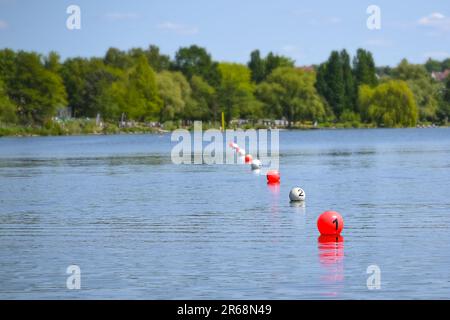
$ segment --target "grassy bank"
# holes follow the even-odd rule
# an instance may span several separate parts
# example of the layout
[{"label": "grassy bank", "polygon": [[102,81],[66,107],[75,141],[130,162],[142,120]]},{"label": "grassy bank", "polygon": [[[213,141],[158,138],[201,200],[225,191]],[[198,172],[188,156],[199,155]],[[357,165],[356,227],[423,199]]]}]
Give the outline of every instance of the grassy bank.
[{"label": "grassy bank", "polygon": [[95,120],[74,119],[62,122],[56,121],[49,122],[42,126],[34,125],[21,125],[0,123],[0,136],[53,136],[76,135],[105,134],[136,133],[155,133],[161,131],[160,129],[149,127],[142,124],[137,124],[131,127],[126,127],[120,128],[117,124],[111,123],[105,123],[98,126]]},{"label": "grassy bank", "polygon": [[[181,128],[192,130],[194,126],[181,126],[175,122],[170,121],[163,124],[161,128],[155,127],[151,127],[142,123],[135,123],[131,126],[121,127],[114,123],[104,123],[98,126],[95,120],[79,119],[72,119],[65,121],[51,121],[42,126],[34,125],[21,125],[0,123],[0,137],[11,136],[52,136],[85,135],[131,134],[148,133],[157,133],[166,132]],[[362,128],[377,128],[376,124],[356,122],[339,122],[338,123],[330,122],[319,123],[315,126],[311,123],[297,123],[288,129],[301,130],[324,129],[339,129]],[[227,128],[234,129],[240,128],[245,130],[250,129],[269,129],[270,127],[265,125],[248,123],[239,126],[235,125],[231,125]],[[214,128],[219,129],[219,125],[213,125],[209,123],[203,123],[203,130]],[[418,125],[427,127],[433,125],[430,123],[422,123]],[[279,129],[287,129],[284,126]]]}]

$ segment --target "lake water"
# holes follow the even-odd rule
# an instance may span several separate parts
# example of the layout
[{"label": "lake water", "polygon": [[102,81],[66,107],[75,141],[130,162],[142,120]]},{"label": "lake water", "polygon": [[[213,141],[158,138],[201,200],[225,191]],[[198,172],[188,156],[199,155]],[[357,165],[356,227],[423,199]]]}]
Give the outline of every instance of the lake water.
[{"label": "lake water", "polygon": [[[277,187],[266,185],[266,177],[252,173],[248,165],[173,165],[170,158],[170,135],[136,135],[6,138],[0,138],[0,299],[26,298],[35,299],[51,298],[210,299],[350,299],[450,298],[450,129],[397,129],[286,131],[280,133],[280,162],[281,184]],[[319,241],[316,223],[319,213],[330,209],[340,211],[345,221],[342,243]],[[78,265],[81,270],[81,290],[68,290],[66,286],[68,265]],[[307,195],[305,207],[290,204],[288,196],[290,187],[303,187]],[[369,290],[367,268],[375,264],[380,270],[381,289]]]}]

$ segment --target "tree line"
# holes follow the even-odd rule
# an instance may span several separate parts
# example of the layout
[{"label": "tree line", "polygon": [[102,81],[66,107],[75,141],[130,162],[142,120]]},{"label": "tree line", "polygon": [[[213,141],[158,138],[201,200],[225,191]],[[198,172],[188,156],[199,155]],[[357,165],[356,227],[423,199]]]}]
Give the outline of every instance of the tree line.
[{"label": "tree line", "polygon": [[24,125],[42,125],[51,122],[59,109],[69,107],[74,118],[86,117],[93,118],[100,114],[105,121],[117,122],[121,119],[134,120],[140,122],[158,122],[199,120],[215,122],[220,119],[220,113],[224,111],[227,123],[234,119],[286,119],[291,127],[300,122],[338,122],[363,123],[389,127],[413,126],[420,122],[446,122],[450,113],[450,76],[444,82],[434,81],[429,72],[445,70],[450,64],[450,59],[442,61],[429,60],[423,65],[410,64],[407,60],[403,60],[395,67],[377,67],[370,51],[358,49],[353,59],[346,50],[331,52],[328,60],[321,64],[309,67],[295,67],[295,61],[288,57],[272,53],[262,56],[259,50],[252,51],[247,64],[214,61],[206,49],[195,45],[180,48],[173,58],[160,52],[157,46],[151,45],[147,49],[135,48],[125,51],[110,47],[103,57],[82,58],[78,57],[61,60],[56,51],[43,55],[35,52],[0,50],[0,122]]}]

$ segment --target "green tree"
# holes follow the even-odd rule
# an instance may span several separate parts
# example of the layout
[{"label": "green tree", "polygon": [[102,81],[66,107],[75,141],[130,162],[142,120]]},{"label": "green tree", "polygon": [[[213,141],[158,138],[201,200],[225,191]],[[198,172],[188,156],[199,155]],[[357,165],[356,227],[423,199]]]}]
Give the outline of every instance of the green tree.
[{"label": "green tree", "polygon": [[14,79],[16,75],[17,66],[16,61],[16,54],[13,50],[9,49],[2,49],[4,50],[0,50],[0,78],[4,80],[6,87],[7,92],[9,87],[9,86],[13,84]]},{"label": "green tree", "polygon": [[201,76],[204,79],[211,85],[215,86],[219,83],[219,79],[220,75],[217,67],[217,63],[213,61],[209,53],[205,49],[195,45],[191,45],[193,46],[181,48],[176,52],[174,64],[174,70],[182,72],[189,80],[195,75]]},{"label": "green tree", "polygon": [[367,51],[363,49],[358,49],[355,57],[353,61],[353,68],[357,86],[364,84],[371,86],[377,85],[378,81],[376,74],[376,69],[374,60],[371,52]]},{"label": "green tree", "polygon": [[156,75],[160,98],[162,99],[162,107],[160,113],[160,123],[169,120],[173,120],[181,115],[184,111],[184,109],[191,98],[191,89],[189,84],[181,72],[176,72],[164,71]]},{"label": "green tree", "polygon": [[101,115],[103,119],[108,120],[118,121],[121,117],[122,113],[126,112],[129,108],[127,98],[128,90],[126,81],[122,78],[120,78],[109,84],[105,84],[102,87],[98,96],[95,100],[97,106],[97,110]]},{"label": "green tree", "polygon": [[102,59],[91,58],[89,61],[83,77],[80,100],[80,105],[73,111],[76,116],[96,117],[98,113],[104,112],[105,106],[104,107],[105,96],[109,91],[109,87],[116,81],[120,79],[122,75],[119,69],[105,65]]},{"label": "green tree", "polygon": [[16,123],[17,121],[17,113],[16,115],[17,110],[15,105],[9,98],[6,91],[6,87],[3,81],[0,78],[0,122],[9,123]]},{"label": "green tree", "polygon": [[170,58],[168,55],[164,55],[160,53],[160,50],[158,46],[154,45],[150,45],[148,49],[146,50],[145,55],[147,56],[148,62],[150,65],[156,72],[160,72],[164,70],[168,70],[170,67],[171,63]]},{"label": "green tree", "polygon": [[438,115],[442,122],[446,124],[448,121],[449,116],[450,118],[450,75],[446,78],[444,87],[442,90],[442,95],[440,100],[439,103]]},{"label": "green tree", "polygon": [[403,59],[397,67],[393,71],[393,76],[395,79],[404,80],[413,92],[417,104],[419,108],[419,112],[420,119],[432,121],[436,119],[439,97],[439,85],[433,81],[430,75],[423,65],[419,65],[409,64],[407,60]]},{"label": "green tree", "polygon": [[441,70],[445,70],[450,69],[450,58],[448,58],[444,60],[441,63]]},{"label": "green tree", "polygon": [[426,70],[430,73],[434,71],[434,72],[438,72],[442,70],[442,66],[440,61],[435,60],[431,58],[429,58],[426,62],[424,66],[425,66]]},{"label": "green tree", "polygon": [[259,50],[253,50],[250,55],[250,60],[247,65],[251,71],[252,80],[257,84],[265,80],[272,72],[274,70],[281,67],[294,67],[295,61],[287,57],[279,55],[274,54],[273,52],[269,52],[265,58],[262,58]]},{"label": "green tree", "polygon": [[216,93],[214,87],[211,86],[199,76],[194,75],[192,78],[190,83],[192,92],[191,98],[187,104],[184,113],[184,118],[191,120],[206,120],[213,119],[215,122],[217,119],[217,111]]},{"label": "green tree", "polygon": [[148,63],[146,57],[140,57],[138,60],[136,65],[130,73],[128,79],[126,97],[125,101],[127,102],[126,106],[123,108],[129,118],[142,121],[147,120],[154,120],[159,119],[162,105],[162,101],[159,96],[155,73]]},{"label": "green tree", "polygon": [[269,76],[275,69],[283,67],[291,67],[293,68],[295,64],[295,61],[287,57],[279,55],[277,55],[271,52],[269,52],[265,59],[265,77]]},{"label": "green tree", "polygon": [[44,62],[45,68],[56,74],[60,74],[62,67],[62,65],[60,61],[60,57],[59,54],[54,51],[52,51],[47,55],[49,56],[44,57]]},{"label": "green tree", "polygon": [[320,66],[318,70],[318,82],[316,83],[316,87],[319,92],[326,100],[336,116],[340,116],[344,108],[346,101],[346,89],[344,79],[344,70],[340,54],[336,51],[332,51],[327,62]]},{"label": "green tree", "polygon": [[260,51],[259,50],[255,50],[251,52],[250,57],[250,61],[248,62],[248,66],[251,71],[251,76],[253,81],[258,84],[264,80],[266,76],[265,65],[265,61],[262,57],[261,59]]},{"label": "green tree", "polygon": [[66,92],[61,77],[57,74],[45,68],[41,56],[33,52],[29,53],[23,51],[19,51],[16,56],[15,60],[16,70],[15,75],[8,85],[9,89],[9,95],[14,102],[18,107],[18,112],[23,122],[42,124],[55,115],[57,108],[66,106]]},{"label": "green tree", "polygon": [[362,114],[365,120],[376,123],[377,125],[389,127],[402,127],[415,126],[418,118],[418,111],[413,94],[406,82],[399,80],[390,80],[373,88],[367,85],[361,85],[359,92],[359,104],[362,109]]},{"label": "green tree", "polygon": [[254,103],[254,97],[253,95],[254,87],[251,82],[251,77],[250,70],[244,65],[233,63],[220,63],[218,67],[220,74],[220,83],[217,90],[218,98],[222,110],[225,111],[225,118],[228,125],[232,118],[243,115],[241,111],[245,109],[247,104]]},{"label": "green tree", "polygon": [[267,80],[259,85],[257,89],[257,95],[259,99],[265,103],[267,114],[274,116],[283,116],[287,118],[290,127],[294,121],[304,120],[317,120],[322,119],[325,115],[325,108],[319,95],[318,94],[314,85],[316,81],[314,73],[307,72],[288,67],[282,67],[274,70]]},{"label": "green tree", "polygon": [[104,64],[108,66],[111,66],[116,68],[125,69],[129,68],[132,64],[131,58],[130,57],[127,53],[116,48],[111,47],[107,51],[104,58]]},{"label": "green tree", "polygon": [[88,72],[89,68],[89,62],[87,59],[79,58],[70,58],[65,60],[62,66],[61,73],[64,85],[67,91],[68,105],[72,110],[72,114],[75,116],[80,116],[84,115],[83,110],[85,106],[84,95],[84,91],[86,83],[86,76]]},{"label": "green tree", "polygon": [[353,76],[353,72],[350,63],[350,57],[346,50],[342,50],[340,53],[340,59],[342,64],[342,68],[344,88],[343,111],[348,110],[354,113],[357,112],[357,89],[355,81]]}]

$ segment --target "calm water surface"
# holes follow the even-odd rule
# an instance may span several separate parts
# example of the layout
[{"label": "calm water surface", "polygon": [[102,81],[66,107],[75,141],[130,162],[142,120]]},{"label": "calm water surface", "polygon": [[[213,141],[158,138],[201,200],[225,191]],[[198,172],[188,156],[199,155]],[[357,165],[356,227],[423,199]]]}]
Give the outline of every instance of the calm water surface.
[{"label": "calm water surface", "polygon": [[[0,298],[57,298],[208,299],[298,299],[303,298],[348,299],[450,298],[450,129],[375,129],[280,132],[280,167],[282,182],[278,188],[267,186],[264,176],[253,174],[247,165],[173,165],[170,159],[170,135],[140,135],[10,138],[0,138]],[[344,242],[320,243],[316,226],[317,215],[328,209],[339,210],[345,219]],[[66,267],[73,264],[81,267],[81,290],[66,290]],[[366,269],[369,265],[377,265],[381,271],[381,290],[368,290]],[[292,206],[287,195],[292,186],[303,186],[307,195],[306,207]]]}]

